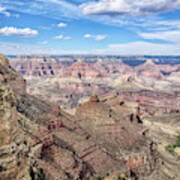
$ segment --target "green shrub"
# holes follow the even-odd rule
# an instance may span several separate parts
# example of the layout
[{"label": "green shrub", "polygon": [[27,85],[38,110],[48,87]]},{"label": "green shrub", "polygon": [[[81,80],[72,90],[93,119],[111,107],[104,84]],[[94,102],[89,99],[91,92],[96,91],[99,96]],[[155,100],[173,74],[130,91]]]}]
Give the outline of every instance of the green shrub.
[{"label": "green shrub", "polygon": [[176,147],[180,147],[180,131],[177,137],[176,143],[172,145],[169,145],[165,147],[166,151],[167,151],[174,155],[174,150]]},{"label": "green shrub", "polygon": [[167,145],[165,149],[167,149],[165,150],[172,154],[174,154],[174,147],[171,145],[168,145],[168,147]]}]

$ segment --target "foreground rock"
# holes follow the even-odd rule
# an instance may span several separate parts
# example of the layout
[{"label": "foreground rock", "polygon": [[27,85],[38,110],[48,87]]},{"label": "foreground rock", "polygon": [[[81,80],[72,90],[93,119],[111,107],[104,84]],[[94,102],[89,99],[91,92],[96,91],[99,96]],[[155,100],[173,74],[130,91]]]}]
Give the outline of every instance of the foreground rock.
[{"label": "foreground rock", "polygon": [[32,164],[33,160],[29,155],[33,150],[33,147],[30,146],[29,141],[31,138],[27,136],[24,130],[20,127],[18,122],[20,117],[19,116],[16,107],[17,104],[16,93],[22,94],[25,93],[25,83],[22,77],[9,67],[8,59],[1,55],[0,58],[0,179],[3,180],[17,180],[15,179],[31,180],[30,169],[32,173],[33,172],[32,168],[36,169],[36,175],[33,176],[37,177],[39,173],[40,175],[40,170],[38,166]]}]

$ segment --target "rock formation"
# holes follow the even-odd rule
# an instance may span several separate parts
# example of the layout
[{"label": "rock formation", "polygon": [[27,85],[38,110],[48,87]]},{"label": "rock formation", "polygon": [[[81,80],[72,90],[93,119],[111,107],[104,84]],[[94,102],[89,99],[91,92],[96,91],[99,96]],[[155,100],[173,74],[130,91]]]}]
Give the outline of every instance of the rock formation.
[{"label": "rock formation", "polygon": [[157,168],[158,160],[158,154],[156,150],[154,142],[148,140],[143,133],[145,129],[142,125],[142,122],[139,116],[138,106],[127,105],[122,103],[122,101],[115,96],[105,98],[100,101],[96,95],[92,95],[89,102],[84,103],[77,109],[76,116],[76,121],[80,124],[82,128],[92,135],[92,136],[103,149],[104,151],[115,159],[123,162],[134,176],[141,177],[141,176],[145,177],[150,175]]},{"label": "rock formation", "polygon": [[88,64],[80,60],[79,61],[73,64],[69,67],[66,69],[64,69],[64,75],[61,76],[63,77],[67,77],[80,78],[78,79],[85,78],[94,78],[105,77],[106,75],[101,73],[97,70],[92,67]]}]

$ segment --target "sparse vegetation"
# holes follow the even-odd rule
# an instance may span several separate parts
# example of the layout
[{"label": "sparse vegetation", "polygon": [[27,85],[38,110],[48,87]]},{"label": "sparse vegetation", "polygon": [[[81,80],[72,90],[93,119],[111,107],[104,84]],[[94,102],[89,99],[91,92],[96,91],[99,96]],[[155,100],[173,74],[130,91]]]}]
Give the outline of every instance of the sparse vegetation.
[{"label": "sparse vegetation", "polygon": [[176,142],[174,143],[176,144],[166,146],[165,148],[166,150],[167,151],[173,155],[174,155],[174,152],[175,148],[180,147],[180,133],[179,131]]},{"label": "sparse vegetation", "polygon": [[174,147],[171,145],[169,145],[165,147],[166,151],[167,151],[172,154],[174,154]]}]

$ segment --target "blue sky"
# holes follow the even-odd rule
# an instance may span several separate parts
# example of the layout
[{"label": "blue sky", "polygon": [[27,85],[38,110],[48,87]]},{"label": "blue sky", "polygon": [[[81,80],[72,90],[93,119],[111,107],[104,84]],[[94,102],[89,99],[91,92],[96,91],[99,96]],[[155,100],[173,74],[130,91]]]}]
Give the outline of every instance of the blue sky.
[{"label": "blue sky", "polygon": [[22,0],[0,0],[0,51],[4,54],[103,54],[126,55],[180,55],[180,0],[107,0]]}]

